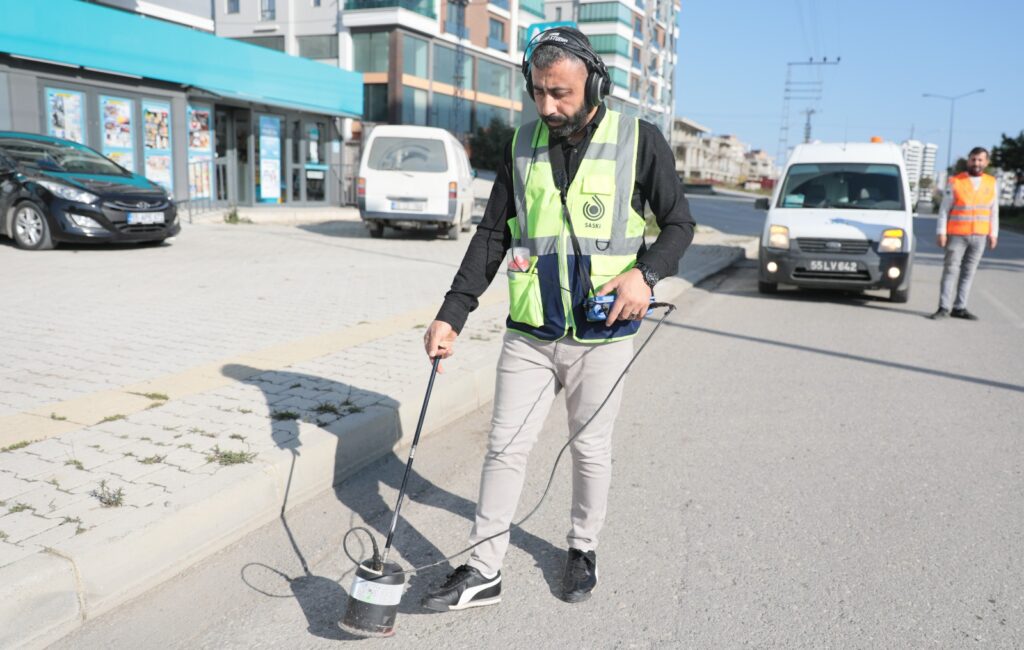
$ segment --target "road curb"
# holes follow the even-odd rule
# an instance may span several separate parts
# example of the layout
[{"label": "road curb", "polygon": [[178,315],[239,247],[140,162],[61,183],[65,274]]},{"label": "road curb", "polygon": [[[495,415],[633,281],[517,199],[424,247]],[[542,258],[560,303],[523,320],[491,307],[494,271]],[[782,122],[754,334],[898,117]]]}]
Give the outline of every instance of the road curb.
[{"label": "road curb", "polygon": [[[396,407],[377,405],[325,427],[299,423],[300,448],[263,450],[254,464],[223,468],[199,483],[169,498],[163,509],[135,512],[88,536],[74,537],[0,569],[0,598],[7,593],[16,606],[0,608],[0,647],[15,646],[41,647],[72,633],[79,625],[138,596],[280,516],[283,507],[292,508],[388,454],[399,453],[410,445],[422,404],[422,391],[418,399],[409,398]],[[426,437],[492,400],[501,341],[499,337],[471,364],[447,371],[435,384],[423,432]],[[657,292],[660,300],[673,300],[694,285],[756,251],[757,239],[714,236],[713,253],[695,267],[684,266],[679,276],[666,279]]]}]

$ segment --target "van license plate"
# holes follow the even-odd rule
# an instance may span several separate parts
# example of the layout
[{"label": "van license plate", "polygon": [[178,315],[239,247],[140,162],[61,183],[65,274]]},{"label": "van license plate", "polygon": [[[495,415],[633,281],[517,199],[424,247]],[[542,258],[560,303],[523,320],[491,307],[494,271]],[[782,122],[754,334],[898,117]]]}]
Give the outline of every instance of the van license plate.
[{"label": "van license plate", "polygon": [[391,207],[393,210],[422,211],[425,209],[425,203],[421,201],[391,201]]},{"label": "van license plate", "polygon": [[127,213],[127,223],[131,225],[140,224],[140,225],[159,224],[165,223],[165,217],[164,212],[149,212],[145,213]]},{"label": "van license plate", "polygon": [[809,260],[808,267],[810,271],[829,272],[846,272],[853,273],[859,270],[857,263],[852,261],[832,260]]}]

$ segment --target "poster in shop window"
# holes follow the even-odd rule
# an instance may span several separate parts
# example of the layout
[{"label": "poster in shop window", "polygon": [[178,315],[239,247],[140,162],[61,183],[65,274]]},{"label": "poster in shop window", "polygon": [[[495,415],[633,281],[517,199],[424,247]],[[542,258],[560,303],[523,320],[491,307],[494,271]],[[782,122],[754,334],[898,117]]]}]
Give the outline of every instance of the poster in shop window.
[{"label": "poster in shop window", "polygon": [[211,198],[213,194],[212,180],[213,176],[213,158],[212,113],[210,107],[190,104],[188,108],[189,124],[189,190],[191,198]]},{"label": "poster in shop window", "polygon": [[161,102],[145,101],[143,105],[145,176],[152,181],[162,186],[169,191],[173,191],[173,178],[171,140],[170,104]]},{"label": "poster in shop window", "polygon": [[48,134],[55,137],[62,138],[85,144],[84,95],[80,92],[51,88],[46,88],[46,114]]},{"label": "poster in shop window", "polygon": [[103,135],[102,144],[103,154],[114,162],[131,171],[135,172],[134,157],[134,145],[132,123],[134,106],[134,102],[129,99],[100,96],[100,109]]},{"label": "poster in shop window", "polygon": [[259,136],[260,172],[258,193],[260,202],[279,203],[281,196],[281,173],[280,118],[261,115],[259,119]]}]

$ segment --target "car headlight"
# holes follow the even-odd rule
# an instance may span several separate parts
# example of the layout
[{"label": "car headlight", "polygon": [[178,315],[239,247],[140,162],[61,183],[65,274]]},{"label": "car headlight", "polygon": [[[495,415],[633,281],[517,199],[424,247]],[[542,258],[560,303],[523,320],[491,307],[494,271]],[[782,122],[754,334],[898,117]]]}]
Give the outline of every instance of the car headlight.
[{"label": "car headlight", "polygon": [[879,243],[879,252],[884,253],[902,252],[903,245],[904,231],[901,229],[888,229],[883,232],[882,237]]},{"label": "car headlight", "polygon": [[42,186],[59,198],[80,203],[91,204],[99,200],[99,197],[91,193],[65,184],[49,181],[42,180],[37,183]]},{"label": "car headlight", "polygon": [[772,225],[770,228],[769,234],[768,247],[779,249],[790,249],[790,241],[788,228],[784,226]]}]

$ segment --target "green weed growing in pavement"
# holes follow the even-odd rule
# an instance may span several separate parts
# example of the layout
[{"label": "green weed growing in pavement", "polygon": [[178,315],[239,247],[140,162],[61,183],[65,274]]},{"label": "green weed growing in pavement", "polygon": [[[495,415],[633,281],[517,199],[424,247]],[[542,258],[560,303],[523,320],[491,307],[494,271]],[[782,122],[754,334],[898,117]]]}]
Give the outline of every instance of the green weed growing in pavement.
[{"label": "green weed growing in pavement", "polygon": [[125,420],[127,416],[123,414],[117,414],[105,417],[99,422],[99,424],[121,420]]},{"label": "green weed growing in pavement", "polygon": [[234,224],[249,224],[253,223],[252,220],[246,217],[240,217],[236,208],[232,207],[230,211],[225,214],[223,218],[225,223]]},{"label": "green weed growing in pavement", "polygon": [[164,402],[152,402],[147,406],[147,410],[148,410],[160,407],[164,405]]},{"label": "green weed growing in pavement", "polygon": [[51,412],[50,417],[53,420],[59,421],[63,421],[67,420],[67,417],[58,415],[54,412]]},{"label": "green weed growing in pavement", "polygon": [[125,457],[135,457],[135,454],[131,451],[126,451],[121,454]]},{"label": "green weed growing in pavement", "polygon": [[0,448],[0,452],[6,452],[15,450],[23,448],[32,443],[24,440],[13,444],[6,447]]},{"label": "green weed growing in pavement", "polygon": [[188,449],[192,449],[192,447],[191,443],[183,443],[178,445],[179,448]]},{"label": "green weed growing in pavement", "polygon": [[156,464],[162,462],[166,457],[166,455],[153,455],[144,458],[138,459],[140,463],[148,465],[152,464]]},{"label": "green weed growing in pavement", "polygon": [[1,530],[0,531],[0,541],[5,540],[8,538],[8,534],[5,532]]},{"label": "green weed growing in pavement", "polygon": [[257,454],[253,452],[247,452],[222,450],[216,445],[206,456],[207,462],[215,462],[223,466],[247,463],[251,463]]},{"label": "green weed growing in pavement", "polygon": [[63,464],[73,466],[79,470],[84,470],[84,467],[80,460],[74,459],[69,459]]},{"label": "green weed growing in pavement", "polygon": [[30,505],[20,502],[10,507],[9,510],[10,513],[16,513],[28,510],[34,510]]},{"label": "green weed growing in pavement", "polygon": [[245,414],[251,414],[253,411],[250,409],[243,408],[239,408],[236,410],[240,413]]},{"label": "green weed growing in pavement", "polygon": [[124,492],[122,487],[112,490],[107,484],[105,479],[100,481],[98,488],[90,492],[90,495],[98,499],[100,503],[103,507],[118,507],[123,505]]},{"label": "green weed growing in pavement", "polygon": [[286,411],[274,411],[271,415],[272,419],[279,421],[288,420],[299,420],[299,414],[292,411],[284,410]]},{"label": "green weed growing in pavement", "polygon": [[129,391],[130,394],[132,394],[147,398],[148,399],[158,401],[166,401],[170,398],[166,394],[157,392],[135,392]]},{"label": "green weed growing in pavement", "polygon": [[94,449],[98,450],[102,450],[101,445],[97,444],[91,444],[93,445],[88,445],[88,447]]},{"label": "green weed growing in pavement", "polygon": [[235,433],[230,435],[229,438],[232,439],[241,441],[245,441],[246,437],[243,435]]},{"label": "green weed growing in pavement", "polygon": [[332,414],[340,416],[344,414],[339,409],[337,405],[329,402],[321,402],[314,407],[313,411],[320,415],[327,414]]},{"label": "green weed growing in pavement", "polygon": [[81,519],[77,517],[71,517],[65,516],[62,520],[62,525],[70,523],[81,524]]},{"label": "green weed growing in pavement", "polygon": [[349,408],[349,413],[360,413],[364,411],[364,408],[359,406],[354,405],[350,407]]}]

